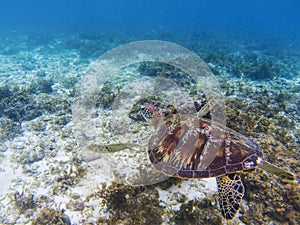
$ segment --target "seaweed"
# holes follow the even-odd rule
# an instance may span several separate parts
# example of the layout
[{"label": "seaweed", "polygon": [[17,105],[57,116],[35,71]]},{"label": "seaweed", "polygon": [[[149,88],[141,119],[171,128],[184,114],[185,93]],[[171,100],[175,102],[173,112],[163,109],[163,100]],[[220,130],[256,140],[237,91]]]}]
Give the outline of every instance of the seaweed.
[{"label": "seaweed", "polygon": [[12,93],[8,85],[4,84],[6,85],[0,86],[0,101],[4,98],[8,97],[12,95]]},{"label": "seaweed", "polygon": [[38,78],[35,82],[31,83],[31,84],[28,89],[29,93],[32,94],[49,93],[51,93],[53,91],[52,86],[54,83],[52,79]]},{"label": "seaweed", "polygon": [[278,62],[275,62],[275,59],[274,59],[270,56],[263,55],[261,56],[257,54],[253,53],[249,52],[251,53],[246,53],[240,58],[239,58],[235,56],[229,56],[230,60],[232,64],[226,63],[227,69],[232,73],[240,77],[244,76],[252,80],[271,80],[275,78],[276,76],[280,76],[280,68],[281,68]]},{"label": "seaweed", "polygon": [[120,92],[120,87],[111,83],[107,82],[108,83],[105,83],[101,89],[101,90],[98,96],[96,106],[99,107],[99,106],[104,108],[105,109],[110,109],[115,99]]},{"label": "seaweed", "polygon": [[171,79],[179,85],[179,86],[184,87],[188,87],[196,83],[196,82],[193,77],[176,67],[172,65],[160,62],[156,62],[146,61],[147,62],[140,63],[138,66],[138,70],[140,74],[144,76],[155,77],[161,77],[169,79]]},{"label": "seaweed", "polygon": [[8,118],[4,117],[2,118],[0,118],[0,140],[6,139],[6,138],[10,139],[14,137],[17,133],[18,134],[21,128],[19,123],[12,120]]},{"label": "seaweed", "polygon": [[100,217],[97,222],[99,224],[105,224],[112,225],[116,224],[131,225],[140,225],[144,224],[148,225],[160,225],[162,222],[161,214],[162,210],[159,206],[159,198],[157,190],[152,186],[132,186],[114,183],[112,183],[109,187],[103,186],[101,190],[88,197],[87,200],[94,197],[103,199],[103,203],[107,208],[110,213],[110,217],[105,219]]},{"label": "seaweed", "polygon": [[87,40],[81,43],[80,44],[78,51],[81,58],[94,58],[94,59],[98,57],[104,53],[109,50],[108,46],[103,43],[106,40],[104,39],[93,39],[91,40]]},{"label": "seaweed", "polygon": [[6,117],[14,122],[22,123],[22,121],[26,121],[31,120],[40,116],[46,112],[52,113],[57,111],[64,110],[67,112],[71,112],[71,106],[69,102],[59,97],[54,96],[45,98],[46,97],[39,94],[50,94],[52,91],[52,87],[53,81],[50,79],[40,79],[33,83],[27,88],[12,87],[12,88],[7,87],[3,87],[1,92],[2,96],[0,99],[0,116]]},{"label": "seaweed", "polygon": [[277,69],[272,61],[265,61],[261,62],[257,61],[252,65],[251,65],[247,72],[246,70],[245,72],[246,76],[252,79],[254,79],[258,80],[265,79],[265,80],[272,79],[278,74],[278,70]]},{"label": "seaweed", "polygon": [[43,208],[33,220],[32,223],[34,225],[71,225],[71,222],[69,217],[64,213],[66,211],[64,210],[57,210],[50,208]]},{"label": "seaweed", "polygon": [[[78,183],[86,174],[86,167],[83,166],[76,162],[76,163],[64,166],[66,167],[62,169],[60,173],[58,173],[54,180],[53,190],[52,188],[52,190],[53,194],[57,194],[61,192],[63,192],[67,190],[71,187]],[[76,159],[73,160],[76,161]]]},{"label": "seaweed", "polygon": [[204,224],[213,225],[222,224],[222,218],[218,215],[220,214],[218,208],[213,204],[213,200],[212,200],[208,198],[204,198],[206,199],[198,200],[190,200],[186,203],[181,204],[179,211],[175,211],[175,215],[173,219],[175,223],[175,224],[196,225],[200,225]]},{"label": "seaweed", "polygon": [[249,211],[245,212],[241,209],[241,215],[240,219],[246,224],[249,220],[254,224],[261,224],[263,220],[267,224],[271,223],[276,224],[289,224],[294,225],[299,224],[299,206],[300,206],[299,202],[300,197],[299,192],[299,185],[292,183],[286,183],[278,178],[274,176],[258,170],[255,172],[245,174],[244,184],[247,190],[244,199],[249,202]]},{"label": "seaweed", "polygon": [[156,186],[162,189],[163,190],[165,190],[169,188],[174,185],[178,185],[182,183],[183,181],[183,179],[174,177],[169,177],[169,178],[163,181],[156,184],[155,186]]},{"label": "seaweed", "polygon": [[34,195],[32,194],[25,195],[25,193],[24,192],[20,193],[19,192],[15,192],[13,196],[15,205],[20,213],[22,214],[29,209],[34,209],[36,207],[36,203],[34,199]]}]

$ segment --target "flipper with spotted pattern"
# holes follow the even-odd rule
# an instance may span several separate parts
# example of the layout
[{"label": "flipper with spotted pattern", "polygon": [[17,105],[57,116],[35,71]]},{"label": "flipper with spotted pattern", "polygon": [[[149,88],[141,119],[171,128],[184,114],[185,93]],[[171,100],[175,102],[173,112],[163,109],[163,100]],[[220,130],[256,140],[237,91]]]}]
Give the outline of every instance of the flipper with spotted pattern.
[{"label": "flipper with spotted pattern", "polygon": [[217,178],[219,197],[219,203],[223,217],[227,219],[231,219],[235,217],[238,212],[245,190],[240,176],[236,174],[230,174]]}]

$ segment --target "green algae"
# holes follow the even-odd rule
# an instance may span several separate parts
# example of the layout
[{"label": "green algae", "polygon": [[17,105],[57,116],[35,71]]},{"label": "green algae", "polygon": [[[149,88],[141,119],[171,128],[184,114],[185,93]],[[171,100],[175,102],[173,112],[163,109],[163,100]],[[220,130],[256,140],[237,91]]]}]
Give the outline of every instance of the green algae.
[{"label": "green algae", "polygon": [[[286,110],[285,103],[290,97],[285,97],[283,93],[274,95],[267,90],[262,92],[256,92],[252,102],[247,104],[241,99],[236,99],[229,102],[227,110],[228,126],[250,137],[255,137],[259,138],[259,142],[265,151],[265,159],[276,165],[281,167],[289,171],[293,171],[299,174],[299,162],[296,156],[296,151],[299,147],[294,136],[289,132],[295,129],[296,124],[285,115],[277,113]],[[246,190],[246,195],[244,199],[249,203],[249,208],[246,213],[243,207],[240,211],[241,219],[244,223],[261,224],[263,220],[264,223],[287,224],[299,224],[299,219],[298,215],[299,209],[299,185],[295,183],[289,183],[279,178],[269,174],[267,175],[259,170],[252,173],[246,173],[244,183]],[[265,95],[269,99],[264,99]]]},{"label": "green algae", "polygon": [[279,73],[279,69],[276,67],[274,62],[270,60],[258,61],[260,60],[255,60],[253,63],[248,66],[244,72],[245,72],[246,76],[252,79],[257,80],[263,79],[265,80],[272,79]]},{"label": "green algae", "polygon": [[70,219],[65,213],[64,215],[64,210],[57,210],[50,208],[43,208],[33,220],[31,224],[36,225],[71,225]]},{"label": "green algae", "polygon": [[79,43],[78,46],[77,46],[80,57],[84,59],[97,58],[108,50],[110,50],[106,47],[103,47],[106,45],[103,45],[104,39],[98,39],[98,38],[96,39],[88,40],[84,42]]},{"label": "green algae", "polygon": [[114,85],[114,84],[107,82],[109,83],[104,84],[104,86],[102,87],[98,97],[97,100],[96,106],[99,106],[104,108],[105,109],[110,109],[115,99],[118,95],[120,92],[120,88],[118,85]]},{"label": "green algae", "polygon": [[143,76],[154,77],[161,77],[166,78],[172,80],[177,84],[182,87],[184,87],[188,90],[191,90],[187,87],[190,87],[191,85],[196,83],[196,82],[193,77],[192,77],[188,74],[178,68],[168,64],[159,62],[155,62],[147,61],[149,62],[144,62],[139,64],[138,69],[139,73]]},{"label": "green algae", "polygon": [[19,134],[20,128],[21,128],[19,123],[12,120],[6,117],[2,117],[4,118],[0,118],[0,140],[9,139],[13,138],[18,132]]},{"label": "green algae", "polygon": [[211,225],[215,225],[222,224],[222,220],[220,216],[219,215],[220,213],[218,208],[213,204],[214,202],[215,201],[209,198],[204,198],[206,199],[196,200],[189,200],[188,202],[181,204],[181,205],[179,210],[174,212],[174,215],[173,220],[175,224],[196,225],[200,225],[204,224]]},{"label": "green algae", "polygon": [[71,112],[71,103],[60,97],[49,95],[52,91],[51,84],[52,86],[52,80],[43,80],[43,79],[31,84],[28,88],[11,87],[0,99],[0,116],[4,116],[16,122],[28,121],[40,116],[46,112],[51,112],[49,113],[57,112],[63,110],[67,112]]},{"label": "green algae", "polygon": [[105,224],[112,225],[116,224],[131,225],[140,225],[144,224],[159,225],[162,221],[161,216],[162,210],[159,206],[159,198],[158,191],[154,187],[150,186],[132,186],[114,183],[109,186],[104,185],[101,190],[88,197],[86,201],[89,201],[90,198],[99,198],[103,199],[103,204],[108,210],[110,214],[109,218],[104,219],[100,217],[97,222],[99,224]]},{"label": "green algae", "polygon": [[0,100],[2,100],[4,98],[8,97],[12,95],[12,92],[7,84],[3,84],[5,85],[1,85],[0,88]]},{"label": "green algae", "polygon": [[162,189],[162,190],[166,190],[167,189],[174,185],[178,185],[182,184],[183,180],[184,179],[173,177],[169,177],[169,178],[163,181],[156,184],[154,185],[156,186]]},{"label": "green algae", "polygon": [[247,212],[241,209],[241,220],[245,223],[250,221],[254,224],[261,224],[263,220],[265,224],[273,223],[276,224],[289,224],[294,225],[299,224],[299,204],[300,200],[299,189],[299,184],[284,181],[274,176],[261,171],[262,170],[257,170],[256,172],[250,173],[245,174],[244,182],[246,189],[246,194],[243,199],[249,202],[249,208]]},{"label": "green algae", "polygon": [[49,93],[51,93],[53,91],[52,86],[54,83],[55,82],[51,79],[47,78],[39,78],[30,84],[30,85],[27,90],[31,94]]},{"label": "green algae", "polygon": [[[18,134],[24,121],[29,121],[37,118],[49,113],[54,113],[56,114],[53,122],[59,127],[62,127],[71,121],[71,102],[65,98],[52,94],[52,80],[39,79],[37,82],[34,82],[26,88],[16,86],[10,87],[6,86],[2,86],[0,92],[0,138],[3,139],[11,138]],[[31,128],[36,132],[41,132],[45,131],[48,123],[39,118],[36,123],[31,123]]]},{"label": "green algae", "polygon": [[16,207],[20,213],[20,214],[24,214],[28,209],[35,209],[37,205],[35,200],[34,199],[34,195],[32,194],[26,194],[23,192],[15,192],[13,195],[13,199]]},{"label": "green algae", "polygon": [[58,194],[67,190],[71,187],[72,187],[80,181],[86,174],[86,167],[78,163],[71,163],[67,168],[61,169],[61,172],[55,176],[54,183],[52,190],[53,195],[54,194]]}]

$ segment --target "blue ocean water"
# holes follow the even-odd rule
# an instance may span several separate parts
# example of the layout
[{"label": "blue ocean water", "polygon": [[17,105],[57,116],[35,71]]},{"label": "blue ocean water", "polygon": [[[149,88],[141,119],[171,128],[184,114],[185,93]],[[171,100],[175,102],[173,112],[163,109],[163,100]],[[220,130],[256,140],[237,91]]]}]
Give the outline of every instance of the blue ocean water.
[{"label": "blue ocean water", "polygon": [[177,29],[177,32],[188,29],[194,29],[205,30],[217,32],[230,32],[239,34],[262,35],[269,37],[283,38],[289,40],[299,41],[300,37],[299,15],[300,3],[296,0],[292,0],[282,1],[278,0],[262,1],[256,0],[244,1],[234,0],[230,1],[214,0],[208,1],[187,0],[189,1],[171,0],[127,0],[129,1],[116,0],[110,1],[106,0],[102,1],[92,0],[87,1],[81,0],[73,1],[69,0],[59,1],[43,0],[39,1],[33,0],[24,1],[18,0],[1,1],[0,15],[0,19],[1,30],[8,29],[25,29],[66,28],[71,27],[78,28],[82,27],[119,29],[136,29],[141,31],[155,29]]},{"label": "blue ocean water", "polygon": [[[171,179],[160,174],[160,184],[148,180],[144,183],[155,185],[141,187],[126,185],[119,181],[132,178],[128,170],[144,171],[151,168],[152,164],[145,166],[138,152],[117,155],[118,150],[133,149],[138,145],[143,147],[150,134],[150,125],[144,121],[140,111],[141,104],[151,103],[160,108],[167,107],[171,101],[188,112],[188,103],[198,104],[206,101],[207,94],[196,89],[205,89],[205,83],[169,65],[154,62],[136,63],[137,59],[126,51],[127,44],[136,41],[145,41],[147,48],[137,48],[136,52],[142,55],[151,50],[148,40],[168,41],[163,43],[182,45],[204,60],[201,69],[210,69],[224,99],[225,125],[248,138],[262,146],[266,160],[295,175],[297,181],[285,180],[258,169],[242,175],[246,192],[235,224],[300,224],[299,186],[300,168],[299,154],[300,140],[300,0],[271,0],[267,1],[253,0],[87,0],[1,0],[0,5],[0,219],[0,224],[177,224],[220,224],[221,215],[215,196],[216,183]],[[92,167],[81,154],[83,141],[86,149],[112,151],[115,155],[103,159],[112,163],[107,166]],[[125,66],[117,72],[99,61],[105,52],[123,46],[113,58],[118,66]],[[157,93],[163,88],[167,90],[164,95],[145,97],[145,92],[154,88]],[[143,176],[136,178],[143,181],[153,174]],[[96,79],[88,73],[98,72]],[[111,169],[102,174],[103,167]],[[159,58],[160,52],[156,51],[154,55]],[[162,85],[161,80],[171,81]],[[103,142],[110,145],[96,145]],[[115,168],[121,170],[114,174]],[[132,59],[133,65],[127,65]],[[201,190],[202,185],[207,193]],[[207,118],[212,119],[208,112]]]}]

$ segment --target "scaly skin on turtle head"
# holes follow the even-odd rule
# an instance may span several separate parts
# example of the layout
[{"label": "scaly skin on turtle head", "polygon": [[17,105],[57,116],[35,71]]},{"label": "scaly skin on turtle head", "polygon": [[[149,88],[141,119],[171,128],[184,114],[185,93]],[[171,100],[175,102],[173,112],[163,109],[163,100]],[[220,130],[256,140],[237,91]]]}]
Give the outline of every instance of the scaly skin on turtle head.
[{"label": "scaly skin on turtle head", "polygon": [[177,112],[176,108],[172,105],[169,105],[166,110],[162,110],[156,106],[152,104],[143,104],[145,105],[141,105],[141,114],[145,120],[151,124],[154,128],[156,128],[163,123],[170,129],[174,129],[172,128],[180,124],[180,117]]},{"label": "scaly skin on turtle head", "polygon": [[157,106],[150,104],[143,104],[145,105],[141,105],[141,114],[146,121],[150,123],[150,124],[156,128],[160,123],[163,117],[163,114],[161,110]]},{"label": "scaly skin on turtle head", "polygon": [[162,117],[162,113],[160,109],[156,106],[152,104],[143,104],[145,105],[141,105],[141,114],[146,121],[149,121],[156,118],[160,118]]}]

